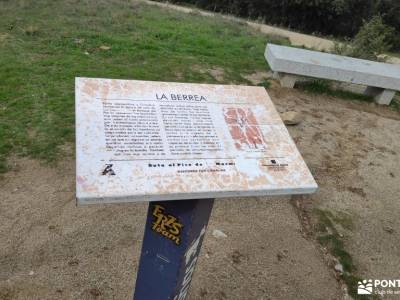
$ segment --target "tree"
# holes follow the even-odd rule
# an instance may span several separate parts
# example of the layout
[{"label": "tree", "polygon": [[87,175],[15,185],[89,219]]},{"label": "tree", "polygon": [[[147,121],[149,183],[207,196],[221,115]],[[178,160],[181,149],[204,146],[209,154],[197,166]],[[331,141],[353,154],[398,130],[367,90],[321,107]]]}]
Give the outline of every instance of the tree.
[{"label": "tree", "polygon": [[256,19],[263,19],[267,24],[281,25],[298,30],[310,33],[319,33],[327,35],[332,35],[351,38],[355,36],[363,25],[363,20],[368,20],[377,15],[381,15],[385,23],[393,27],[397,30],[397,40],[394,40],[400,50],[400,0],[169,0],[172,2],[180,2],[194,4],[202,8],[219,12],[233,14],[243,17],[248,17]]}]

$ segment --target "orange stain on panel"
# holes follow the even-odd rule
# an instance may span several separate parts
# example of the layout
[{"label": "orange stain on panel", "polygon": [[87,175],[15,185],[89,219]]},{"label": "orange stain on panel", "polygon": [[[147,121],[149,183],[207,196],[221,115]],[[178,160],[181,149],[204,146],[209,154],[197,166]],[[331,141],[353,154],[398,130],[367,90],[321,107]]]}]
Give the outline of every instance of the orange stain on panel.
[{"label": "orange stain on panel", "polygon": [[238,150],[253,149],[265,149],[265,143],[262,132],[253,112],[250,108],[245,109],[243,108],[224,108],[224,114],[225,120],[228,125],[231,135],[234,141],[235,145]]},{"label": "orange stain on panel", "polygon": [[85,94],[89,96],[91,96],[95,95],[96,91],[98,87],[98,85],[92,80],[88,79],[84,79],[83,81],[82,79],[83,85],[81,91]]}]

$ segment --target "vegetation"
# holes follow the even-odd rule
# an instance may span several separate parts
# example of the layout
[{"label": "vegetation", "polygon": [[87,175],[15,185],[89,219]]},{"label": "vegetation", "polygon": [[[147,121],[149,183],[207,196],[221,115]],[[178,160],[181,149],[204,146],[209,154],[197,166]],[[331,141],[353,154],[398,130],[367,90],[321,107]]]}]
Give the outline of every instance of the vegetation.
[{"label": "vegetation", "polygon": [[386,24],[396,29],[397,33],[396,37],[393,41],[395,46],[400,50],[400,1],[396,0],[323,0],[316,1],[302,0],[286,0],[284,1],[272,0],[171,0],[173,2],[193,4],[205,9],[221,12],[233,14],[243,17],[248,17],[256,19],[260,19],[269,24],[274,24],[281,25],[310,33],[321,33],[325,35],[333,35],[343,37],[354,37],[357,33],[365,20],[369,20],[376,15],[381,15]]},{"label": "vegetation", "polygon": [[377,299],[376,295],[370,296],[357,295],[357,284],[362,279],[356,275],[357,270],[351,256],[345,249],[345,244],[343,240],[343,235],[336,229],[340,226],[344,232],[353,230],[353,222],[351,216],[341,212],[333,213],[328,210],[316,209],[312,212],[317,219],[316,232],[319,243],[327,249],[331,255],[333,255],[343,267],[343,273],[340,275],[342,279],[347,286],[349,295],[356,299]]},{"label": "vegetation", "polygon": [[[251,84],[241,76],[268,68],[263,55],[267,42],[288,43],[284,40],[271,39],[250,30],[245,26],[215,19],[169,11],[128,1],[115,0],[99,1],[48,0],[28,1],[11,1],[0,1],[0,172],[7,171],[6,159],[10,154],[25,155],[51,161],[58,157],[63,144],[74,141],[74,78],[79,76],[113,78],[213,83],[217,82]],[[223,80],[214,78],[209,70],[219,68],[224,71]]]},{"label": "vegetation", "polygon": [[[360,94],[344,90],[337,89],[332,87],[331,81],[320,79],[302,82],[297,84],[298,88],[310,93],[326,95],[339,98],[351,100],[353,101],[356,100],[365,102],[370,103],[374,102],[373,97],[364,94]],[[400,112],[400,99],[399,95],[393,99],[390,104],[389,108],[395,111]]]},{"label": "vegetation", "polygon": [[380,55],[389,51],[392,47],[391,42],[393,41],[394,29],[384,24],[381,16],[375,16],[368,22],[364,22],[364,24],[353,40],[348,43],[335,43],[335,52],[339,54],[371,60],[383,60]]},{"label": "vegetation", "polygon": [[373,98],[370,96],[354,93],[349,91],[334,89],[330,86],[330,81],[319,79],[321,80],[314,80],[306,82],[300,83],[298,84],[299,88],[311,93],[319,94],[323,94],[335,97],[346,99],[356,100],[368,102],[373,102]]}]

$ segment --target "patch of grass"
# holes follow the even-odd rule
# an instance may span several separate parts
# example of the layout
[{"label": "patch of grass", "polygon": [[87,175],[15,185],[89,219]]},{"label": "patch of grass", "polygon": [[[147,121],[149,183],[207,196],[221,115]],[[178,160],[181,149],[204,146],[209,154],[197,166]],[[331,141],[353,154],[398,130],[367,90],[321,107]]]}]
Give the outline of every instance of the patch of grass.
[{"label": "patch of grass", "polygon": [[0,173],[7,170],[6,160],[10,154],[25,155],[55,162],[60,153],[60,146],[66,142],[74,142],[74,77],[93,77],[209,83],[217,83],[216,79],[198,68],[209,69],[216,67],[224,69],[223,83],[248,84],[242,75],[268,69],[263,54],[267,42],[288,43],[282,39],[266,37],[242,25],[215,18],[209,18],[166,10],[130,1],[116,0],[81,1],[69,0],[49,0],[21,1],[0,1],[0,71]]},{"label": "patch of grass", "polygon": [[395,97],[391,102],[389,106],[389,108],[390,108],[398,112],[400,112],[400,93],[398,92],[397,92]]},{"label": "patch of grass", "polygon": [[269,80],[267,79],[263,80],[261,83],[257,84],[257,86],[261,86],[267,89],[270,88],[271,84]]},{"label": "patch of grass", "polygon": [[349,214],[342,212],[338,211],[334,213],[330,211],[326,210],[322,211],[323,210],[317,210],[317,214],[320,216],[320,220],[325,222],[322,224],[326,224],[330,226],[330,227],[334,227],[334,224],[340,224],[342,228],[350,231],[354,229],[353,217]]},{"label": "patch of grass", "polygon": [[344,99],[356,100],[368,102],[373,102],[373,97],[361,94],[359,94],[347,91],[333,89],[330,85],[329,81],[325,80],[312,80],[314,81],[304,82],[297,85],[302,89],[308,92],[316,94],[322,94]]},{"label": "patch of grass", "polygon": [[349,294],[355,299],[379,299],[374,296],[365,296],[357,294],[357,285],[358,281],[362,281],[362,279],[356,275],[356,267],[350,254],[345,249],[344,241],[343,240],[337,229],[336,224],[340,224],[344,229],[352,230],[354,225],[350,215],[341,212],[333,213],[331,211],[319,209],[314,209],[313,213],[316,217],[318,222],[316,228],[318,242],[323,246],[327,248],[332,255],[342,264],[344,273],[341,275],[343,280],[347,286]]},{"label": "patch of grass", "polygon": [[[363,101],[369,103],[375,102],[372,96],[354,93],[349,91],[340,90],[334,89],[330,86],[330,82],[326,80],[315,80],[306,82],[302,82],[298,84],[299,88],[310,93],[326,95],[344,99],[353,100]],[[389,106],[389,108],[395,111],[400,112],[400,93],[396,93],[396,97],[394,98]]]},{"label": "patch of grass", "polygon": [[345,272],[352,272],[355,268],[351,257],[344,249],[344,245],[342,240],[334,224],[334,215],[329,211],[317,209],[314,211],[318,219],[318,223],[317,230],[319,234],[317,238],[320,243],[328,248],[334,256],[338,258],[340,262],[343,266]]}]

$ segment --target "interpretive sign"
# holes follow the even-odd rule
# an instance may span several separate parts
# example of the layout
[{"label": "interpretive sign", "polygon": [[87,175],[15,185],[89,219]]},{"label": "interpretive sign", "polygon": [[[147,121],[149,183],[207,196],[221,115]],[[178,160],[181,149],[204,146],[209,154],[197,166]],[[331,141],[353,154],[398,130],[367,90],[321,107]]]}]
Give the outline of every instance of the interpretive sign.
[{"label": "interpretive sign", "polygon": [[77,198],[79,204],[152,201],[149,205],[141,254],[133,299],[138,300],[184,300],[187,295],[215,198],[222,197],[313,193],[317,186],[264,88],[258,87],[211,85],[81,78],[76,78],[76,98]]},{"label": "interpretive sign", "polygon": [[79,204],[212,198],[221,197],[313,193],[317,187],[315,182],[264,88],[243,86],[194,84],[85,78],[76,78],[77,199]]}]

